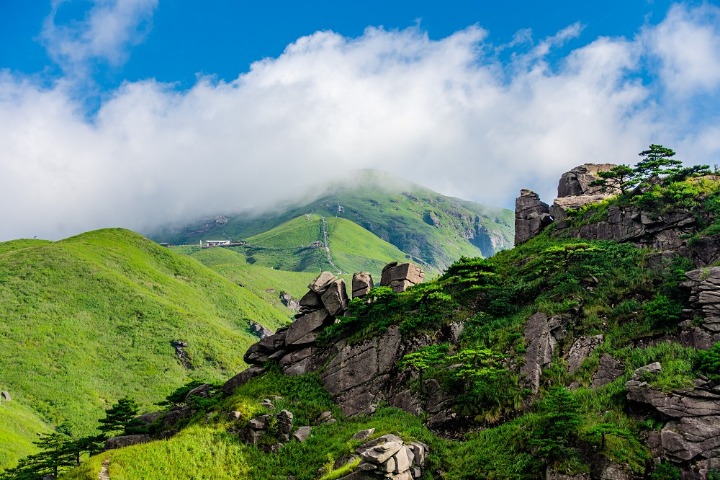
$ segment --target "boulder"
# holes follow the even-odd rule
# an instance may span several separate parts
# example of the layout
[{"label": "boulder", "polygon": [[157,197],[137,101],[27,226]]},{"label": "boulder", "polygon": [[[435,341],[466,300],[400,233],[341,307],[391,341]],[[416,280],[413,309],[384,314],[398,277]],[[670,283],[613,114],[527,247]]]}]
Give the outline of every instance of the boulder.
[{"label": "boulder", "polygon": [[297,429],[293,434],[293,438],[299,442],[301,443],[303,442],[310,436],[312,428],[308,426],[302,426]]},{"label": "boulder", "polygon": [[352,298],[363,297],[368,294],[370,290],[374,287],[373,279],[370,273],[364,272],[354,273],[352,280]]},{"label": "boulder", "polygon": [[325,292],[330,285],[338,280],[336,276],[329,272],[322,272],[315,280],[308,285],[308,288],[313,292],[320,295]]},{"label": "boulder", "polygon": [[[588,163],[576,167],[567,172],[563,173],[559,181],[558,188],[558,198],[569,197],[593,195],[606,193],[597,186],[592,186],[589,184],[600,178],[597,173],[610,170],[617,165],[611,164],[594,164]],[[611,193],[620,193],[615,191],[610,192]]]},{"label": "boulder", "polygon": [[595,349],[603,343],[604,339],[604,335],[596,335],[594,336],[584,336],[577,339],[573,344],[567,356],[568,369],[570,373],[576,373],[584,361]]},{"label": "boulder", "polygon": [[300,312],[304,313],[322,308],[322,303],[320,295],[311,290],[310,290],[301,298],[299,302],[300,308]]},{"label": "boulder", "polygon": [[288,329],[285,339],[285,344],[289,346],[297,346],[310,344],[316,339],[320,330],[334,322],[334,319],[325,308],[306,314],[295,320]]},{"label": "boulder", "polygon": [[285,375],[292,376],[301,375],[313,370],[314,365],[313,362],[314,358],[313,357],[314,350],[311,346],[303,349],[289,353],[279,359],[279,365]]},{"label": "boulder", "polygon": [[2,391],[1,393],[0,391],[0,396],[3,400],[7,401],[11,401],[11,396],[8,391]]},{"label": "boulder", "polygon": [[321,296],[321,300],[324,307],[329,313],[331,315],[336,317],[343,315],[347,308],[348,304],[348,297],[346,291],[345,283],[343,279],[338,279],[327,286],[327,288]]},{"label": "boulder", "polygon": [[256,366],[251,366],[231,378],[223,385],[222,390],[226,395],[233,394],[234,390],[245,384],[248,381],[264,372],[264,368]]},{"label": "boulder", "polygon": [[382,272],[380,285],[390,287],[396,292],[401,292],[412,286],[416,285],[422,282],[424,278],[424,273],[418,266],[411,263],[403,263],[393,262],[388,264],[383,268]]},{"label": "boulder", "polygon": [[113,437],[106,440],[104,446],[105,450],[116,449],[148,442],[151,441],[151,436],[144,434],[140,435],[129,435]]},{"label": "boulder", "polygon": [[537,235],[553,221],[550,215],[549,207],[546,203],[542,202],[537,194],[531,190],[523,189],[519,197],[517,197],[515,207],[515,246],[523,243]]},{"label": "boulder", "polygon": [[194,397],[208,398],[210,395],[211,385],[207,384],[203,384],[190,390],[185,397],[185,402],[187,402]]},{"label": "boulder", "polygon": [[272,330],[271,330],[264,326],[254,321],[250,321],[250,332],[255,335],[261,339],[263,339],[273,334]]}]

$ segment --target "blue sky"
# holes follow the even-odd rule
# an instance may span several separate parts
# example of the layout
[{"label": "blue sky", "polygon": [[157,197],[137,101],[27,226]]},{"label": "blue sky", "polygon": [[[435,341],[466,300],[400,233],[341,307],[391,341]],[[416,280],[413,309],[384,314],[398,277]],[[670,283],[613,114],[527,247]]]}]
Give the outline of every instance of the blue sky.
[{"label": "blue sky", "polygon": [[359,168],[378,168],[457,197],[509,207],[520,188],[531,187],[551,202],[559,174],[583,162],[635,163],[639,151],[656,142],[672,147],[687,164],[720,163],[720,10],[717,2],[619,1],[397,2],[266,2],[163,0],[0,1],[0,187],[12,201],[1,206],[0,240],[33,235],[54,239],[105,225],[138,228],[247,208],[266,209],[290,198],[318,191]]}]

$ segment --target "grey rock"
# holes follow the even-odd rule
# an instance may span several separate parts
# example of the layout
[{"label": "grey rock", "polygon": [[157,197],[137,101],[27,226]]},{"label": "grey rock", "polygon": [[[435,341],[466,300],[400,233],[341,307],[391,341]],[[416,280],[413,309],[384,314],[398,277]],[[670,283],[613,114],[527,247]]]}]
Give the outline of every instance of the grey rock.
[{"label": "grey rock", "polygon": [[336,276],[329,272],[322,272],[314,281],[309,284],[308,288],[313,292],[320,295],[325,292],[330,285],[338,280]]},{"label": "grey rock", "polygon": [[343,346],[339,351],[329,362],[321,375],[322,383],[340,406],[345,415],[354,415],[360,413],[372,413],[374,409],[373,405],[388,380],[388,376],[400,355],[401,337],[397,326],[393,326],[383,335],[370,339],[360,344]]},{"label": "grey rock", "polygon": [[280,297],[282,303],[289,309],[294,312],[299,311],[301,307],[299,301],[292,297],[293,296],[286,292],[281,292]]},{"label": "grey rock", "polygon": [[265,338],[273,334],[272,330],[254,321],[250,321],[250,332],[255,335],[261,339]]},{"label": "grey rock", "polygon": [[407,447],[403,445],[394,456],[395,469],[394,470],[397,474],[405,471],[409,469],[411,465],[411,462],[407,452]]},{"label": "grey rock", "polygon": [[351,438],[354,440],[365,440],[371,436],[375,431],[375,428],[371,428],[369,429],[361,430],[354,434]]},{"label": "grey rock", "polygon": [[297,429],[293,434],[293,438],[299,442],[301,443],[303,442],[310,436],[312,428],[308,426],[302,426]]},{"label": "grey rock", "polygon": [[[610,170],[617,165],[611,164],[595,164],[587,163],[574,168],[567,172],[562,174],[558,186],[558,198],[602,194],[601,187],[592,186],[589,184],[600,178],[597,173]],[[620,193],[618,192],[609,192],[612,193]]]},{"label": "grey rock", "polygon": [[300,310],[304,312],[316,310],[322,308],[322,304],[321,300],[320,295],[311,290],[310,290],[299,300]]},{"label": "grey rock", "polygon": [[314,368],[313,357],[314,350],[311,346],[297,351],[286,354],[279,360],[279,364],[284,374],[291,376],[302,375],[311,371]]},{"label": "grey rock", "polygon": [[600,356],[598,369],[592,378],[592,387],[597,388],[608,384],[623,375],[625,370],[621,361],[614,359],[610,354],[604,354]]},{"label": "grey rock", "polygon": [[411,263],[403,263],[394,262],[387,264],[382,271],[380,286],[390,286],[396,292],[403,292],[408,288],[422,282],[424,278],[424,273],[418,266]]},{"label": "grey rock", "polygon": [[539,197],[536,193],[524,188],[516,199],[515,208],[515,246],[523,243],[537,235],[549,225],[552,223],[549,206],[545,203],[541,201]]},{"label": "grey rock", "polygon": [[383,464],[387,461],[401,449],[403,445],[402,441],[385,441],[387,442],[380,443],[364,449],[358,452],[363,460],[378,465]]},{"label": "grey rock", "polygon": [[668,422],[661,432],[662,445],[665,455],[677,461],[687,461],[699,456],[707,458],[709,453],[720,447],[720,416],[704,416],[702,417],[690,417],[682,418],[678,421]]},{"label": "grey rock", "polygon": [[369,292],[374,286],[373,280],[371,274],[366,272],[358,272],[353,275],[352,282],[352,298],[363,297],[369,293]]},{"label": "grey rock", "polygon": [[285,340],[286,345],[292,346],[306,345],[312,343],[317,337],[319,331],[333,322],[333,318],[326,309],[322,309],[304,315],[296,320],[289,328],[286,335]]},{"label": "grey rock", "polygon": [[682,286],[690,289],[689,308],[683,315],[689,320],[682,323],[681,341],[685,345],[700,349],[708,349],[715,343],[720,342],[720,267],[711,267],[694,270],[686,273],[687,281],[683,282]]},{"label": "grey rock", "polygon": [[600,476],[600,480],[630,480],[633,478],[631,474],[620,465],[611,462],[604,467],[602,471]]},{"label": "grey rock", "polygon": [[121,448],[133,445],[150,442],[152,438],[148,435],[143,434],[141,435],[129,435],[113,437],[106,440],[104,446],[105,450]]},{"label": "grey rock", "polygon": [[594,336],[585,336],[581,337],[574,342],[567,356],[568,367],[569,373],[576,373],[584,361],[597,347],[601,345],[604,340],[604,335],[596,335]]},{"label": "grey rock", "polygon": [[335,419],[334,419],[331,411],[324,411],[319,415],[317,419],[317,423],[334,423]]},{"label": "grey rock", "polygon": [[203,384],[190,390],[185,397],[185,402],[188,402],[191,398],[195,397],[208,398],[210,395],[211,385],[207,384]]},{"label": "grey rock", "polygon": [[174,408],[167,412],[163,420],[164,427],[171,427],[176,425],[180,421],[189,417],[193,415],[195,411],[187,406],[183,406]]},{"label": "grey rock", "polygon": [[557,342],[550,332],[547,315],[539,312],[531,316],[526,323],[524,335],[526,345],[525,362],[521,370],[529,387],[532,389],[533,393],[537,393],[539,389],[542,369],[551,363],[553,355]]},{"label": "grey rock", "polygon": [[348,304],[348,298],[344,280],[338,279],[330,284],[321,296],[321,300],[326,310],[333,316],[341,316],[347,308]]},{"label": "grey rock", "polygon": [[11,396],[8,391],[3,391],[1,392],[0,393],[0,398],[1,396],[3,400],[7,401],[11,401]]},{"label": "grey rock", "polygon": [[249,427],[254,430],[264,430],[266,429],[271,418],[271,415],[262,415],[251,419],[248,423]]},{"label": "grey rock", "polygon": [[264,368],[256,366],[252,366],[234,376],[230,379],[223,385],[222,390],[226,395],[230,395],[238,388],[246,383],[251,379],[258,376],[266,370]]}]

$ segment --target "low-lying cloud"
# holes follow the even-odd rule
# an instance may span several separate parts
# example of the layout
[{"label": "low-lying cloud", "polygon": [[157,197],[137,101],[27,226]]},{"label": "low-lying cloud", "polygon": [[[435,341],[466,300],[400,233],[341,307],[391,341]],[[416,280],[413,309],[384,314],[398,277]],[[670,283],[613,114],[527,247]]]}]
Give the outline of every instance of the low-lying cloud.
[{"label": "low-lying cloud", "polygon": [[[0,212],[0,239],[27,237],[59,238],[94,228],[120,226],[137,229],[214,213],[266,208],[357,169],[377,168],[456,197],[507,207],[522,186],[532,188],[551,200],[560,173],[584,162],[636,163],[636,153],[655,142],[674,148],[687,163],[717,163],[720,146],[720,115],[707,104],[720,104],[720,35],[719,8],[706,5],[696,8],[675,5],[661,24],[644,28],[633,38],[599,38],[582,43],[582,26],[574,24],[551,38],[534,42],[526,30],[510,45],[494,46],[484,29],[475,25],[441,40],[432,40],[419,28],[397,31],[369,28],[359,38],[347,38],[331,32],[318,32],[291,43],[280,57],[259,61],[231,83],[203,77],[186,92],[151,80],[125,84],[102,103],[93,118],[88,118],[73,86],[66,78],[49,88],[8,72],[0,73],[0,188],[6,194]],[[548,54],[573,47],[562,59],[549,61]]]}]

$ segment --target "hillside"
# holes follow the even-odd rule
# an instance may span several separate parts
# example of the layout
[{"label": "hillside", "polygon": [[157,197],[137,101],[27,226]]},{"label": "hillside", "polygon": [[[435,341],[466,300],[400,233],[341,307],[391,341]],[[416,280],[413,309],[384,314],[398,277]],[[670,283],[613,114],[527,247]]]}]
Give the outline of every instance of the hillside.
[{"label": "hillside", "polygon": [[[290,315],[274,308],[247,290],[229,281],[195,260],[174,253],[132,232],[116,229],[91,232],[57,242],[17,241],[0,244],[0,389],[11,392],[13,405],[29,407],[45,421],[55,426],[66,422],[77,435],[94,431],[96,419],[108,405],[129,392],[146,409],[189,379],[220,380],[244,366],[242,355],[246,347],[258,339],[249,333],[249,320],[255,321],[273,329],[287,322]],[[180,362],[173,341],[186,341],[186,357]],[[14,434],[24,437],[22,424],[38,424],[20,420]]]},{"label": "hillside", "polygon": [[[377,468],[365,449],[363,468],[350,455],[365,442],[353,436],[361,429],[375,427],[370,439],[392,432],[405,442],[421,441],[430,447],[422,467],[422,479],[467,480],[479,478],[536,479],[718,478],[717,441],[720,436],[720,336],[716,331],[720,279],[717,202],[720,197],[720,181],[715,176],[667,182],[571,210],[560,222],[532,236],[519,246],[488,259],[462,258],[441,277],[398,294],[379,289],[370,293],[370,301],[355,299],[334,323],[318,326],[317,334],[296,346],[298,335],[283,331],[252,347],[254,368],[225,384],[222,391],[195,407],[195,414],[170,441],[144,444],[101,453],[66,478],[95,479],[101,462],[108,460],[113,478],[161,478],[177,464],[192,465],[189,478],[211,467],[218,478],[372,479]],[[278,412],[284,408],[294,413],[294,427],[311,426],[310,436],[304,442],[281,440]],[[407,468],[407,459],[395,456],[381,468]],[[377,451],[399,448],[394,439]],[[326,423],[326,411],[330,411],[335,423]],[[187,398],[171,408],[184,408]],[[619,238],[593,239],[600,234]]]},{"label": "hillside", "polygon": [[[156,241],[178,244],[196,243],[200,240],[217,239],[247,240],[306,214],[316,214],[330,219],[336,217],[353,222],[393,245],[420,263],[441,270],[461,256],[488,256],[512,245],[513,220],[511,210],[492,208],[442,195],[420,186],[375,171],[360,171],[353,179],[333,185],[328,191],[312,201],[299,201],[280,210],[253,217],[252,213],[225,213],[177,228],[165,227],[149,234]],[[299,268],[310,268],[304,262]]]}]

